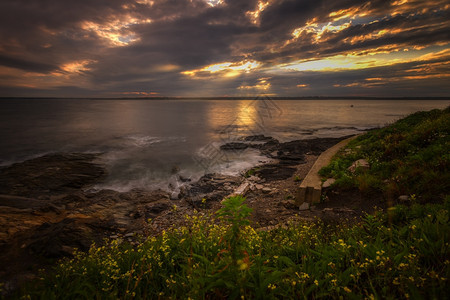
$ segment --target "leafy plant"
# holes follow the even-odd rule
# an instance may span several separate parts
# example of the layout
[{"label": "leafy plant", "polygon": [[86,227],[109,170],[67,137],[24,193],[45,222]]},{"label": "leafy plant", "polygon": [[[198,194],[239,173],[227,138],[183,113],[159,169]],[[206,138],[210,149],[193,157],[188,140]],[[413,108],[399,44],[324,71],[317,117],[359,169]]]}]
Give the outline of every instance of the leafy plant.
[{"label": "leafy plant", "polygon": [[245,226],[250,224],[249,217],[251,213],[252,209],[245,204],[244,205],[245,198],[241,196],[233,196],[235,197],[230,197],[223,201],[223,207],[216,212],[217,216],[227,224],[231,226],[230,230],[225,235],[227,241],[228,241],[233,259],[237,259],[238,253],[240,249],[241,244],[241,229]]}]

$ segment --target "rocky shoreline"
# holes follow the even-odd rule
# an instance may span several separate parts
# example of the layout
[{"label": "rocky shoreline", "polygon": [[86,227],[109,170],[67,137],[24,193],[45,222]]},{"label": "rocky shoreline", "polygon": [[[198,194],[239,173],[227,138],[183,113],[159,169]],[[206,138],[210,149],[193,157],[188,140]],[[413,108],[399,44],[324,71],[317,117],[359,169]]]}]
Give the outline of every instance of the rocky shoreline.
[{"label": "rocky shoreline", "polygon": [[243,186],[248,206],[253,207],[252,220],[254,226],[265,229],[299,218],[306,219],[321,218],[325,220],[337,220],[359,216],[362,210],[357,200],[353,202],[322,203],[306,211],[300,211],[294,202],[296,189],[320,153],[346,137],[303,140],[281,143],[273,138],[259,135],[244,138],[240,141],[222,145],[222,151],[241,151],[250,147],[271,158],[273,162],[251,169],[243,176],[225,176],[218,174],[206,174],[197,181],[182,188],[178,196],[174,197],[170,192],[160,190],[150,191],[136,189],[126,192],[108,190],[94,191],[90,188],[107,176],[105,168],[95,162],[98,154],[68,153],[50,154],[6,167],[0,168],[0,267],[0,282],[6,282],[5,289],[13,289],[23,281],[35,276],[37,269],[50,263],[59,258],[69,256],[76,249],[86,252],[93,243],[100,244],[106,239],[119,239],[134,242],[141,237],[157,234],[170,227],[184,222],[182,215],[191,215],[196,211],[202,213],[211,213],[219,208],[221,200]]}]

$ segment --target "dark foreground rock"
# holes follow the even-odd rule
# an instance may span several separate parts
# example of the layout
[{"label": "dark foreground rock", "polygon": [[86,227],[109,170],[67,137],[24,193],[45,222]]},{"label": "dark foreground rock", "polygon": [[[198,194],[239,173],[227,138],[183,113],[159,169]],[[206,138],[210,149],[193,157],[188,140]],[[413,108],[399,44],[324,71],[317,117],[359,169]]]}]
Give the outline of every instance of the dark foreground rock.
[{"label": "dark foreground rock", "polygon": [[60,153],[58,154],[51,154],[19,163],[0,169],[0,188],[1,194],[24,196],[25,197],[36,197],[75,191],[97,182],[107,174],[103,167],[92,161],[99,156],[96,154],[74,153]]}]

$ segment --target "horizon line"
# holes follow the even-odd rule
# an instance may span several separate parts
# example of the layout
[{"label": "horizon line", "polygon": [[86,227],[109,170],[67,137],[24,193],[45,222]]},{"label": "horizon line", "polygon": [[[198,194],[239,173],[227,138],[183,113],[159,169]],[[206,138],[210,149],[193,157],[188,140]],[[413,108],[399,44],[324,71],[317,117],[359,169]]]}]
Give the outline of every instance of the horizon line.
[{"label": "horizon line", "polygon": [[257,96],[212,96],[208,97],[204,96],[193,97],[177,96],[156,96],[134,97],[13,97],[0,97],[0,100],[13,99],[76,99],[85,100],[89,99],[94,100],[195,100],[262,100],[266,99],[277,100],[450,100],[450,96],[429,96],[419,97],[403,96],[389,97],[379,96],[381,97],[373,96],[276,96],[261,95]]}]

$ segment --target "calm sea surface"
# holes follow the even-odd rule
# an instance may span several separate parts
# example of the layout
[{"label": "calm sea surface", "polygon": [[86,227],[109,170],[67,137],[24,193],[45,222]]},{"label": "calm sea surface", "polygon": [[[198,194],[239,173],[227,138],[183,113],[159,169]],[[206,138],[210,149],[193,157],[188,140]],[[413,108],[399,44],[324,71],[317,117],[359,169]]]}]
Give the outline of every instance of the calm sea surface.
[{"label": "calm sea surface", "polygon": [[175,173],[195,179],[207,172],[234,174],[268,159],[251,150],[238,153],[224,153],[218,148],[225,142],[238,140],[245,135],[265,134],[283,141],[321,137],[337,137],[358,133],[366,129],[385,125],[415,111],[447,107],[450,101],[346,100],[216,100],[107,100],[53,99],[49,100],[35,99],[2,99],[0,103],[0,166],[55,152],[89,152],[102,153],[98,159],[107,166],[109,176],[99,188],[108,188],[123,191],[133,188],[167,188],[169,183],[176,187],[180,184]]}]

